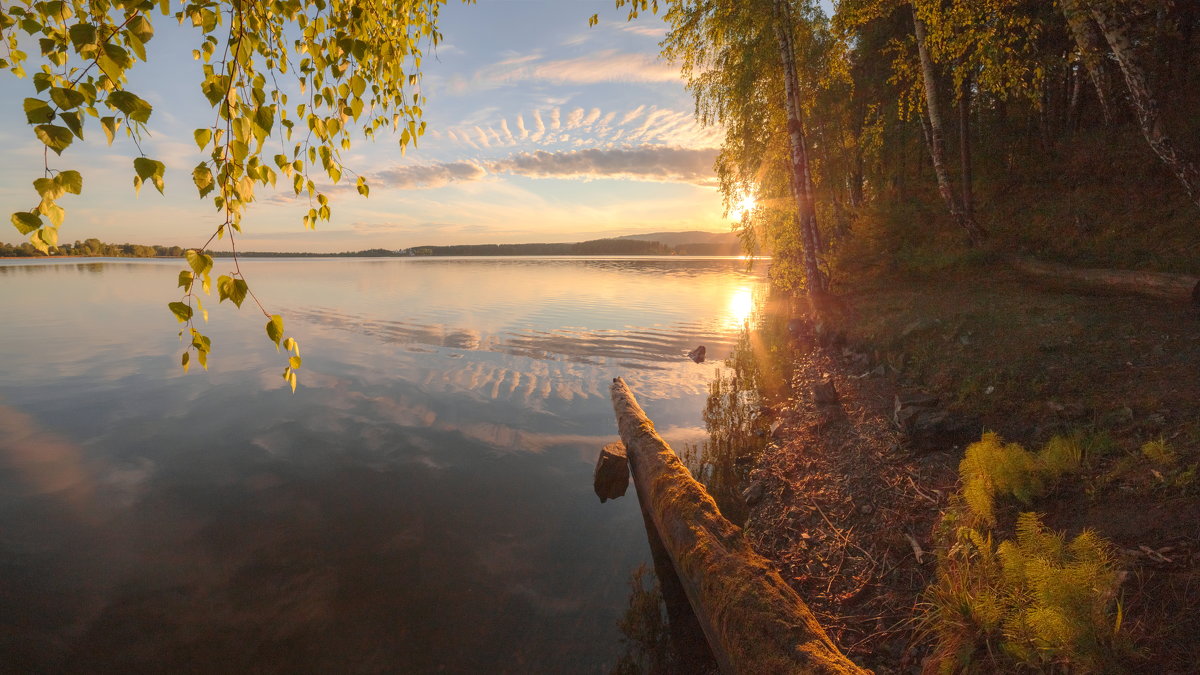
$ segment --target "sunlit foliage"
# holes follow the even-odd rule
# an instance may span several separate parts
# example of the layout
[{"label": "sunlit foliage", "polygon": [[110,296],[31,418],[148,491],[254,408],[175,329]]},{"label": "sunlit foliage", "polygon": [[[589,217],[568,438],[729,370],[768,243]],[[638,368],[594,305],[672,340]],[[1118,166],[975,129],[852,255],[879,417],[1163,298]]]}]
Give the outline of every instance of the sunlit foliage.
[{"label": "sunlit foliage", "polygon": [[[146,183],[163,192],[165,164],[143,153],[141,142],[149,134],[153,108],[144,97],[128,89],[130,71],[147,59],[146,44],[155,37],[155,21],[172,20],[195,30],[194,56],[198,85],[213,111],[213,123],[194,132],[195,143],[203,158],[191,173],[199,197],[210,197],[218,215],[211,239],[187,254],[189,269],[180,273],[181,298],[169,307],[183,325],[179,335],[188,344],[181,361],[186,370],[192,352],[204,367],[212,342],[199,331],[196,316],[207,316],[197,292],[211,293],[212,258],[204,252],[213,240],[227,237],[234,253],[247,206],[255,200],[256,189],[275,187],[280,179],[308,203],[300,218],[309,229],[330,218],[329,198],[319,185],[340,183],[349,171],[340,158],[356,134],[370,138],[383,129],[396,132],[401,149],[416,143],[423,132],[420,68],[424,50],[438,44],[437,17],[443,0],[275,0],[266,3],[235,0],[25,0],[0,6],[0,31],[4,47],[0,67],[32,83],[22,107],[33,134],[46,147],[43,175],[32,182],[37,196],[31,209],[11,214],[12,224],[42,252],[57,245],[66,213],[59,201],[68,194],[83,193],[83,172],[59,165],[59,157],[86,133],[102,132],[110,145],[122,135],[133,144],[132,181],[136,192]],[[268,312],[254,296],[236,263],[234,272],[217,280],[219,302],[228,299],[239,306],[248,295],[268,318],[267,333],[271,341],[290,350],[284,378],[295,389],[300,357],[293,338],[284,339],[283,318]],[[353,177],[358,193],[367,195],[370,188],[361,176]]]}]

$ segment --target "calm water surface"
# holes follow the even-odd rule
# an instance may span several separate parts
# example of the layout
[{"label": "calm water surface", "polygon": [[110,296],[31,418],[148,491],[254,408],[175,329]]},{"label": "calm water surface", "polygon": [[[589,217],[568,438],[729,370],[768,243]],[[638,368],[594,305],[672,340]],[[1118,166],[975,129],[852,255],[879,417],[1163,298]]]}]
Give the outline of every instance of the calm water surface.
[{"label": "calm water surface", "polygon": [[[209,303],[214,350],[209,372],[180,373],[177,326],[169,312],[179,261],[0,262],[0,670],[27,672],[607,672],[622,652],[617,624],[627,602],[629,573],[649,556],[634,495],[601,506],[590,488],[597,448],[616,437],[606,385],[624,375],[667,439],[680,444],[704,439],[700,414],[715,362],[724,359],[764,280],[740,261],[705,259],[474,259],[243,261],[253,289],[301,342],[304,364],[295,396],[279,376],[285,364],[267,340],[258,310]],[[710,361],[698,366],[683,356],[698,344],[706,344]]]}]

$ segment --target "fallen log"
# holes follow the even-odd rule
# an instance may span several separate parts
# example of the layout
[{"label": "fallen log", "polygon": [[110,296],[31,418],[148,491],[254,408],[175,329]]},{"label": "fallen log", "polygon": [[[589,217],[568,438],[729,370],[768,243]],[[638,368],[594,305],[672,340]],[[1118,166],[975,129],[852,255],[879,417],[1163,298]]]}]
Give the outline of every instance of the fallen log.
[{"label": "fallen log", "polygon": [[1084,286],[1118,293],[1131,294],[1200,306],[1200,278],[1194,276],[1162,273],[1092,268],[1079,268],[1022,258],[1018,258],[1012,263],[1017,270],[1034,277],[1064,285]]},{"label": "fallen log", "polygon": [[713,654],[724,673],[866,673],[838,650],[800,597],[763,558],[753,551],[738,527],[726,520],[701,484],[695,481],[668,444],[661,438],[623,380],[616,377],[610,389],[619,432],[625,446],[639,500],[662,541]]}]

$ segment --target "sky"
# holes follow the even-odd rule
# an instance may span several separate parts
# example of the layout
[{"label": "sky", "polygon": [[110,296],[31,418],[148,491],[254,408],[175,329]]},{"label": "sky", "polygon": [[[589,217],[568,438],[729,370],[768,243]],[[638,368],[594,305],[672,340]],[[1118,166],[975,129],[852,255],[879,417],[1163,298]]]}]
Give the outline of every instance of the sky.
[{"label": "sky", "polygon": [[[661,231],[730,231],[712,167],[722,131],[697,125],[692,101],[676,68],[657,57],[665,29],[661,18],[646,15],[630,24],[610,0],[481,0],[469,7],[452,0],[443,9],[440,25],[445,41],[423,61],[426,136],[402,157],[396,138],[380,133],[374,141],[358,139],[342,161],[371,182],[370,198],[363,199],[351,189],[331,193],[332,221],[306,231],[300,220],[309,205],[286,190],[260,192],[247,214],[238,248],[245,250],[335,252],[375,248],[398,249],[427,244],[557,242]],[[132,187],[134,146],[122,137],[108,148],[98,127],[58,158],[50,154],[52,168],[79,170],[84,176],[84,194],[60,200],[68,214],[59,238],[67,242],[94,237],[107,242],[199,246],[222,220],[208,199],[200,200],[190,179],[191,169],[204,157],[192,141],[192,130],[212,124],[212,110],[199,91],[199,64],[190,57],[199,33],[159,16],[148,64],[138,64],[127,87],[152,103],[151,138],[142,144],[147,155],[167,163],[165,196],[146,186],[136,198]],[[0,142],[9,150],[0,172],[0,198],[9,213],[36,205],[32,180],[41,176],[43,148],[24,121],[20,101],[34,93],[29,81],[0,76]],[[17,244],[24,239],[11,225],[0,229],[0,241]],[[587,27],[592,13],[600,16],[599,26]]]}]

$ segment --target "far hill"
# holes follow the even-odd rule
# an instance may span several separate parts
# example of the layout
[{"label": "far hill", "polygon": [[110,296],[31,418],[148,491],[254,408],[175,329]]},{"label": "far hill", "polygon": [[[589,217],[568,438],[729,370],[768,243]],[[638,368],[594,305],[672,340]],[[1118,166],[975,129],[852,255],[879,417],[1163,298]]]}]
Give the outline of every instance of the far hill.
[{"label": "far hill", "polygon": [[655,241],[668,246],[677,246],[681,244],[738,244],[738,236],[734,233],[728,232],[684,231],[682,232],[662,232],[628,235],[617,237],[619,239],[629,239],[645,241]]}]

